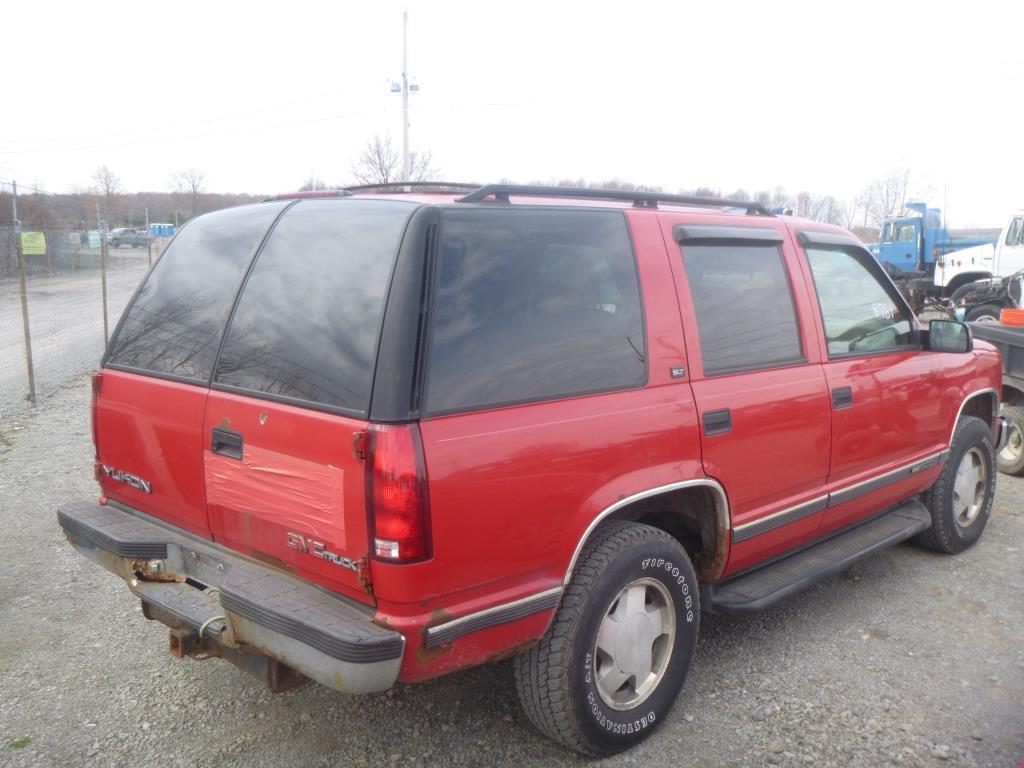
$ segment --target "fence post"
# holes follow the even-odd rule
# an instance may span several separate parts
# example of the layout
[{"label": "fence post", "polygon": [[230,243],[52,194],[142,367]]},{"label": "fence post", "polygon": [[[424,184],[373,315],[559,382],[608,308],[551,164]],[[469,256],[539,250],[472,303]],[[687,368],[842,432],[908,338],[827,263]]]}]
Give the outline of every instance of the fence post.
[{"label": "fence post", "polygon": [[148,207],[145,207],[145,226],[147,246],[147,254],[148,266],[152,267],[152,245],[150,231],[150,225]]},{"label": "fence post", "polygon": [[96,206],[97,223],[100,240],[100,259],[102,291],[104,346],[109,342],[108,329],[107,285],[106,270],[106,258],[107,246],[105,234],[100,215],[100,208],[98,200]]},{"label": "fence post", "polygon": [[29,318],[24,257],[21,242],[21,225],[18,219],[17,202],[17,183],[12,181],[13,195],[13,223],[19,278],[19,288],[21,304],[23,325],[26,367],[29,387],[29,401],[35,405],[36,396]]}]

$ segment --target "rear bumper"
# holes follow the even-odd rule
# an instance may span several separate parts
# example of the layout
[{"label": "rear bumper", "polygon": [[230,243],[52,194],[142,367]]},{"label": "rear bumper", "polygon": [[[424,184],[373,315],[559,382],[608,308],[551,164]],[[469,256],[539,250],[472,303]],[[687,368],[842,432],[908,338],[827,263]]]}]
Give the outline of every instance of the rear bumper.
[{"label": "rear bumper", "polygon": [[270,657],[327,686],[349,693],[368,693],[389,689],[397,680],[405,648],[404,635],[374,624],[372,610],[227,549],[127,509],[88,503],[73,503],[58,509],[58,520],[71,544],[85,556],[122,577],[141,600],[147,616],[154,617],[194,641],[215,643],[237,654]]}]

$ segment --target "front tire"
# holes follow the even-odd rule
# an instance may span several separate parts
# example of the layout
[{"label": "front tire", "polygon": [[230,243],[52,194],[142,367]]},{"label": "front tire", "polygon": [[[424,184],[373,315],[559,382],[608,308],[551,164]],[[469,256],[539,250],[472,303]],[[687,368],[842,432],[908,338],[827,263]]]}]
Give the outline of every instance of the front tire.
[{"label": "front tire", "polygon": [[643,740],[666,718],[684,682],[694,653],[699,625],[699,600],[695,573],[688,557],[677,541],[665,532],[647,525],[614,521],[599,528],[584,547],[551,626],[535,648],[515,660],[515,679],[522,705],[531,722],[549,738],[580,753],[599,756],[617,753]]},{"label": "front tire", "polygon": [[996,459],[991,429],[982,419],[967,416],[960,419],[956,427],[948,456],[940,476],[924,495],[922,501],[931,513],[932,526],[917,537],[918,542],[927,548],[947,554],[957,554],[969,548],[979,539],[988,521],[994,496]]}]

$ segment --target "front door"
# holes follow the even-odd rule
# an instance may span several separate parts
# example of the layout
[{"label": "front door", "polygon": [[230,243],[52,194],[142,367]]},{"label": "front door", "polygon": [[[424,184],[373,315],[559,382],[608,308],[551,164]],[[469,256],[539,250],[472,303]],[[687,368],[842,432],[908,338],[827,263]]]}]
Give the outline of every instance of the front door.
[{"label": "front door", "polygon": [[825,505],[824,488],[827,476],[830,432],[828,395],[810,313],[793,296],[807,296],[807,287],[781,225],[756,229],[679,224],[667,216],[664,234],[680,243],[673,257],[689,359],[690,379],[701,421],[702,454],[705,472],[725,486],[731,508],[732,543],[727,572],[731,573],[806,542],[816,535]]},{"label": "front door", "polygon": [[897,500],[913,482],[913,475],[934,465],[924,466],[945,448],[948,435],[934,353],[922,351],[918,339],[917,322],[891,282],[867,251],[859,247],[807,242],[806,255],[818,299],[824,331],[826,361],[823,365],[830,393],[833,425],[829,477],[830,502],[822,532],[847,525]]}]

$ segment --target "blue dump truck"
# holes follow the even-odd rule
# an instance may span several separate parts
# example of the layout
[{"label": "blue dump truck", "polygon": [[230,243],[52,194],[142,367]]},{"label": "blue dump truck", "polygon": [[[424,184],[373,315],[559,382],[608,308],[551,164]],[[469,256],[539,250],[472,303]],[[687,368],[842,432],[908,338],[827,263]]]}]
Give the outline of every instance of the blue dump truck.
[{"label": "blue dump truck", "polygon": [[987,276],[979,265],[977,273],[962,270],[946,281],[944,273],[936,274],[936,267],[946,255],[963,249],[994,244],[999,236],[999,229],[965,231],[949,230],[944,226],[940,209],[928,207],[925,203],[908,203],[905,207],[910,213],[885,219],[882,225],[879,242],[867,245],[868,249],[889,273],[917,312],[931,301],[947,298],[960,287]]}]

